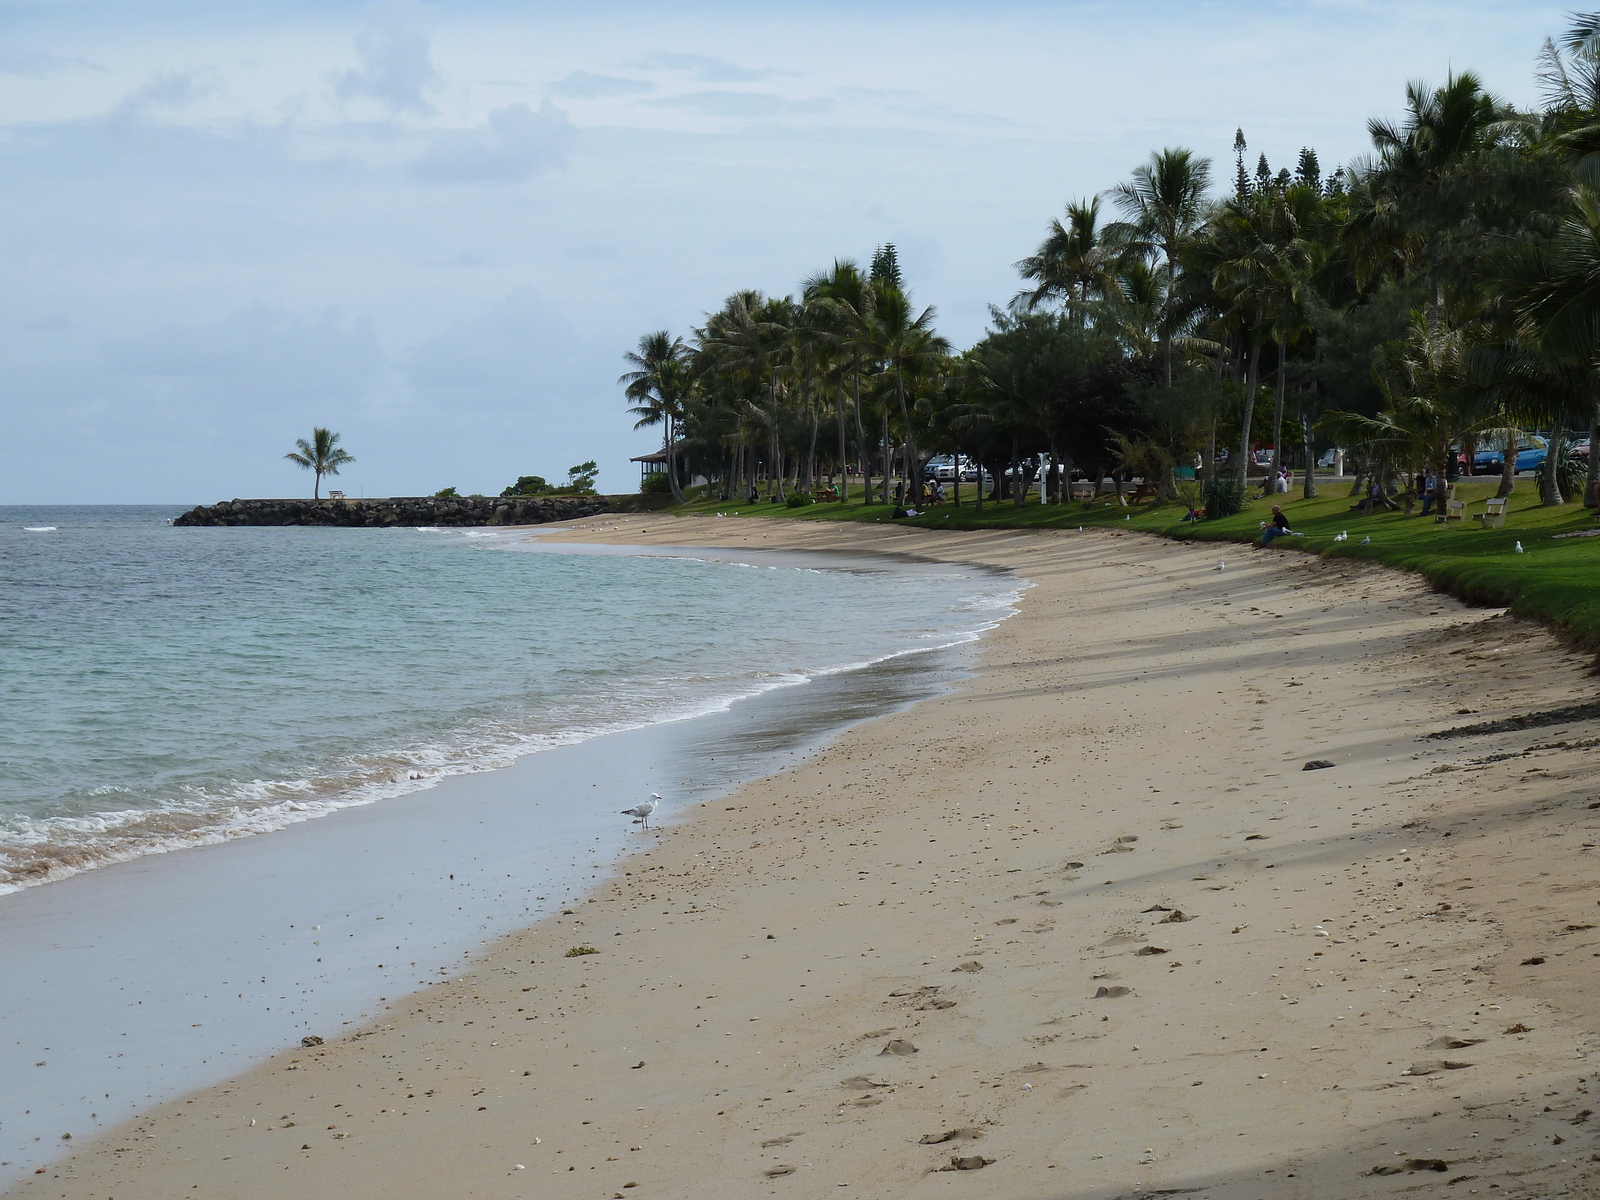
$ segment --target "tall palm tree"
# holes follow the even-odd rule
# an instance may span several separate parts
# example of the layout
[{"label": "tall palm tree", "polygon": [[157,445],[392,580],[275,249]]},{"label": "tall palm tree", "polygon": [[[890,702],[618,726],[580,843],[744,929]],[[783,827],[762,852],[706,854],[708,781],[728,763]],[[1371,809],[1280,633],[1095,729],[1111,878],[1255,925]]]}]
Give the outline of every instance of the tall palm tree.
[{"label": "tall palm tree", "polygon": [[1206,191],[1210,181],[1210,161],[1185,148],[1169,148],[1151,155],[1150,161],[1134,170],[1132,179],[1112,189],[1113,198],[1125,216],[1128,241],[1145,246],[1160,255],[1165,271],[1169,309],[1160,332],[1164,382],[1170,386],[1172,379],[1172,340],[1171,299],[1175,294],[1183,244],[1201,228],[1207,216]]},{"label": "tall palm tree", "polygon": [[637,349],[624,355],[625,360],[635,368],[619,377],[618,383],[625,385],[625,395],[634,405],[627,410],[638,419],[634,427],[638,429],[659,424],[663,427],[663,442],[669,486],[676,503],[684,503],[684,496],[676,473],[677,443],[675,425],[683,418],[685,397],[689,386],[688,351],[682,340],[664,329],[641,336]]},{"label": "tall palm tree", "polygon": [[284,457],[302,467],[315,472],[314,499],[320,499],[320,480],[325,475],[338,475],[340,466],[355,462],[354,457],[338,446],[340,434],[321,427],[314,427],[313,437],[309,443],[304,439],[297,439],[298,452],[289,452]]},{"label": "tall palm tree", "polygon": [[861,342],[871,295],[869,284],[855,261],[835,259],[832,270],[812,275],[802,282],[802,303],[809,328],[827,344],[828,352],[820,356],[833,387],[838,417],[839,462],[842,479],[840,500],[848,500],[847,450],[844,411],[844,383],[849,380],[859,471],[865,478],[866,499],[870,501],[871,485],[864,460],[866,442],[861,415],[861,380],[866,364]]},{"label": "tall palm tree", "polygon": [[902,426],[906,484],[913,490],[917,487],[920,462],[916,445],[915,431],[907,403],[906,378],[931,368],[950,354],[950,343],[934,331],[935,309],[930,305],[917,314],[907,292],[885,281],[875,286],[861,341],[877,360],[883,375],[892,378]]}]

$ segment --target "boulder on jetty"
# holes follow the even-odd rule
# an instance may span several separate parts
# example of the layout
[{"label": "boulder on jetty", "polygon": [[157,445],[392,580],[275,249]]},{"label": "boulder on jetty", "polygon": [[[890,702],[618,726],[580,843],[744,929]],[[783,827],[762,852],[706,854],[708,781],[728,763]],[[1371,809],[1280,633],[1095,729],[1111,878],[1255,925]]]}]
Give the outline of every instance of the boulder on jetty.
[{"label": "boulder on jetty", "polygon": [[420,497],[306,500],[302,499],[237,499],[195,508],[174,519],[175,526],[324,526],[347,527],[532,525],[574,519],[617,510],[612,498],[600,496],[577,497]]}]

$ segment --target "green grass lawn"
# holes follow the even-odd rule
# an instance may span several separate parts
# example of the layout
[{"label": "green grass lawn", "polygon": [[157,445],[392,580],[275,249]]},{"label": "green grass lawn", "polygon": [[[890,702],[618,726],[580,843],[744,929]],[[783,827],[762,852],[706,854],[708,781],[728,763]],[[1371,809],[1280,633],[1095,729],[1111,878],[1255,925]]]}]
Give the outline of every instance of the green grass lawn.
[{"label": "green grass lawn", "polygon": [[[1423,573],[1437,588],[1471,603],[1510,606],[1514,612],[1550,625],[1591,650],[1600,650],[1600,537],[1555,540],[1554,534],[1598,528],[1593,514],[1575,503],[1555,508],[1540,507],[1533,479],[1518,479],[1503,529],[1485,529],[1469,518],[1498,487],[1497,479],[1462,480],[1457,495],[1468,502],[1468,520],[1441,525],[1428,518],[1386,512],[1369,517],[1350,511],[1349,484],[1321,483],[1319,498],[1276,497],[1301,537],[1281,538],[1262,553],[1307,552],[1368,560]],[[1252,500],[1237,517],[1184,525],[1181,505],[1119,507],[1104,498],[1055,506],[988,503],[979,515],[965,487],[961,508],[948,503],[903,524],[942,529],[1013,528],[1067,529],[1105,527],[1132,529],[1193,541],[1254,542],[1274,500]],[[789,509],[780,505],[694,501],[673,511],[688,514],[734,514],[813,521],[888,521],[893,506],[832,503]],[[1333,541],[1342,530],[1350,533],[1346,542]],[[1519,540],[1525,553],[1514,552]]]}]

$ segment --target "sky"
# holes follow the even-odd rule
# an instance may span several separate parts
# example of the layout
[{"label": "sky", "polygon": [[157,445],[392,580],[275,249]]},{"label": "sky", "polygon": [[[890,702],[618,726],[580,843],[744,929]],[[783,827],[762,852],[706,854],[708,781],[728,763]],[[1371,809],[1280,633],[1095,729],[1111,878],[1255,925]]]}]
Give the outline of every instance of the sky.
[{"label": "sky", "polygon": [[894,242],[916,302],[936,306],[940,331],[964,348],[1020,286],[1015,270],[1068,200],[1104,192],[1160,147],[1183,145],[1214,159],[1219,187],[1231,181],[1234,128],[1277,169],[1313,146],[1326,170],[1367,150],[1366,120],[1400,115],[1406,82],[1471,68],[1503,99],[1532,105],[1535,54],[1568,20],[1563,6],[1486,0],[1131,0],[1121,3],[610,3],[239,0],[5,0],[0,18],[0,503],[207,503],[226,498],[309,494],[310,477],[282,457],[317,424],[337,430],[356,460],[334,483],[351,495],[494,494],[525,473],[561,479],[572,464],[597,460],[602,490],[633,490],[639,478],[628,458],[659,447],[659,433],[633,430],[617,380],[641,334],[664,328],[683,335],[741,287],[784,294],[837,257],[866,261],[879,243]]}]

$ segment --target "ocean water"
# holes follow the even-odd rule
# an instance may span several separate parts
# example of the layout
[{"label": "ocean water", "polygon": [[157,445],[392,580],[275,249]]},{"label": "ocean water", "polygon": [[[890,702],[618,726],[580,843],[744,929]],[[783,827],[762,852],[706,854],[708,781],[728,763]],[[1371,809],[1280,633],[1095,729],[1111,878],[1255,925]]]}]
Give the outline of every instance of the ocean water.
[{"label": "ocean water", "polygon": [[584,553],[554,546],[529,554],[524,531],[170,527],[177,508],[155,507],[0,508],[0,805],[0,893],[110,863],[269,831],[355,805],[381,803],[454,775],[504,766],[527,754],[604,734],[722,710],[736,700],[901,655],[970,640],[1010,610],[1016,581],[977,570],[770,555],[739,563],[687,552],[651,554]]}]

